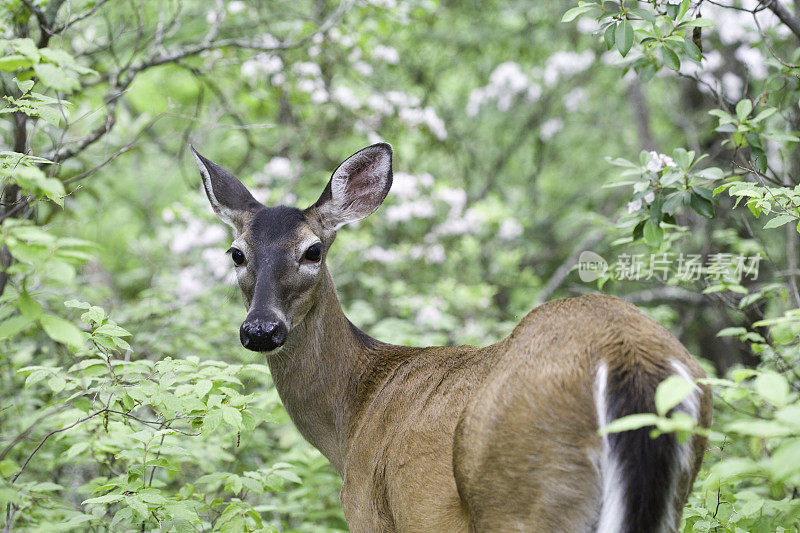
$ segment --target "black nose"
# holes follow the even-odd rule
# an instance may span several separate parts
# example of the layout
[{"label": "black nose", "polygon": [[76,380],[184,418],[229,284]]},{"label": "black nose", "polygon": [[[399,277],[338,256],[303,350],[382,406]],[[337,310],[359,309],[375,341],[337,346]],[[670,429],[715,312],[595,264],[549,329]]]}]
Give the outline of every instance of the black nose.
[{"label": "black nose", "polygon": [[243,346],[250,350],[261,352],[266,352],[271,351],[283,345],[286,340],[287,334],[287,327],[280,321],[255,318],[246,320],[242,325],[240,329],[240,339]]}]

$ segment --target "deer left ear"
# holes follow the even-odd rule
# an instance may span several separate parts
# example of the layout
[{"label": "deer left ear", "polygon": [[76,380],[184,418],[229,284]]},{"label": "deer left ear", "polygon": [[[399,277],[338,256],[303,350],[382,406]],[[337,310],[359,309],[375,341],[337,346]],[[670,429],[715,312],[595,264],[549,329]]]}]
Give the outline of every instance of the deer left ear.
[{"label": "deer left ear", "polygon": [[247,189],[232,173],[201,155],[191,146],[190,146],[201,174],[205,191],[214,211],[221,220],[232,227],[236,232],[240,233],[251,214],[262,206],[251,194]]},{"label": "deer left ear", "polygon": [[316,211],[327,231],[335,231],[344,225],[365,218],[379,207],[387,195],[392,183],[392,147],[386,143],[378,143],[363,149],[348,158],[336,169],[321,196],[310,209]]}]

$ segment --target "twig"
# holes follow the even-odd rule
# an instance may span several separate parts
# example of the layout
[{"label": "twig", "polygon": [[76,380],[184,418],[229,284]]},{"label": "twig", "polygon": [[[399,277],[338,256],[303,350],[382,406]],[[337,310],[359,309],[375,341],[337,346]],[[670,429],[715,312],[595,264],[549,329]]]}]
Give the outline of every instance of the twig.
[{"label": "twig", "polygon": [[106,159],[106,160],[92,168],[84,172],[66,179],[63,183],[67,185],[85,178],[104,167],[113,161],[118,157],[132,148],[145,132],[152,128],[156,121],[165,116],[165,111],[154,116],[136,135],[132,140]]},{"label": "twig", "polygon": [[767,0],[762,2],[761,2],[764,6],[771,10],[792,32],[800,40],[800,21],[782,4],[777,0]]},{"label": "twig", "polygon": [[536,305],[540,305],[549,299],[552,294],[556,291],[567,277],[578,260],[581,253],[587,249],[593,246],[602,239],[602,232],[596,231],[585,236],[578,244],[570,255],[555,271],[545,286],[537,295],[535,299]]}]

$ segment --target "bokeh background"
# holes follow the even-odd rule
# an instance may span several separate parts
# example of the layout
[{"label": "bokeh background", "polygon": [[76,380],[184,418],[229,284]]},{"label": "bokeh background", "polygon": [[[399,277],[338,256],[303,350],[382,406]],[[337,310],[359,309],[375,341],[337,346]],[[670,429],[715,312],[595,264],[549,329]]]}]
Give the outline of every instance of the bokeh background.
[{"label": "bokeh background", "polygon": [[[262,359],[239,346],[237,331],[245,313],[232,273],[229,229],[212,216],[188,145],[235,173],[263,203],[305,207],[314,202],[338,163],[367,144],[385,140],[394,146],[394,185],[383,207],[371,217],[340,231],[328,261],[348,318],[375,338],[399,344],[489,344],[505,336],[532,307],[549,299],[598,291],[625,297],[672,330],[719,381],[716,432],[686,518],[686,531],[768,531],[797,525],[798,428],[779,426],[798,412],[797,343],[797,205],[797,36],[792,31],[793,5],[774,1],[784,12],[757,2],[604,2],[565,16],[573,1],[318,0],[266,1],[5,0],[0,5],[0,78],[7,103],[0,111],[4,289],[0,311],[0,497],[4,530],[228,530],[314,531],[347,529],[338,504],[339,479],[321,456],[301,439],[280,406]],[[707,270],[713,254],[760,259],[758,276],[726,277]],[[599,280],[581,281],[577,262],[585,249],[598,253],[609,265]],[[679,277],[677,255],[699,255],[706,269],[694,280]],[[669,279],[645,279],[651,255],[671,253]],[[641,254],[641,279],[623,279],[619,256]],[[761,196],[711,190],[744,182]],[[750,421],[779,424],[755,433],[742,428]],[[771,215],[785,216],[780,229],[761,230]],[[648,43],[649,16],[665,31]],[[675,168],[686,171],[672,189],[664,185]],[[770,119],[746,122],[767,107]],[[735,118],[725,126],[713,109]],[[676,26],[701,16],[710,22]],[[702,153],[710,156],[688,171]],[[740,117],[740,101],[751,107]]]}]

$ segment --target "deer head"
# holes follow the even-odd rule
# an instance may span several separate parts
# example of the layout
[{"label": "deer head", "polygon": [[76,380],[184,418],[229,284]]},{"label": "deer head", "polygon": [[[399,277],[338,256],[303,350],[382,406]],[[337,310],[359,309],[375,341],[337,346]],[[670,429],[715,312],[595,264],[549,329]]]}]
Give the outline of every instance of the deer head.
[{"label": "deer head", "polygon": [[325,258],[338,229],[344,225],[364,218],[376,210],[384,200],[392,184],[392,150],[389,144],[379,143],[360,150],[339,165],[317,201],[307,209],[283,206],[266,206],[257,201],[242,183],[230,172],[192,150],[202,176],[204,188],[213,209],[220,219],[233,228],[234,239],[229,250],[248,312],[240,330],[240,339],[244,347],[258,352],[269,352],[280,348],[291,335],[293,327],[302,322],[307,313],[319,301],[319,289],[325,270]]}]

